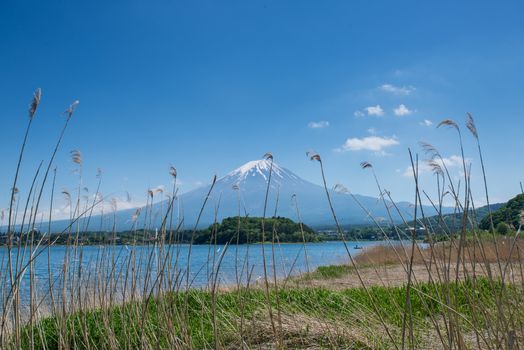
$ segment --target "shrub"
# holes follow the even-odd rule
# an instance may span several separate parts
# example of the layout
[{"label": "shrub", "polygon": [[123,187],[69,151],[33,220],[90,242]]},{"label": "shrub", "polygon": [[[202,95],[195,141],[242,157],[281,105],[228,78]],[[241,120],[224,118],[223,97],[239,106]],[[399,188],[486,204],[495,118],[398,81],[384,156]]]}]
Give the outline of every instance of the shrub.
[{"label": "shrub", "polygon": [[507,235],[511,230],[509,226],[509,225],[504,222],[499,222],[496,228],[496,232],[501,235]]}]

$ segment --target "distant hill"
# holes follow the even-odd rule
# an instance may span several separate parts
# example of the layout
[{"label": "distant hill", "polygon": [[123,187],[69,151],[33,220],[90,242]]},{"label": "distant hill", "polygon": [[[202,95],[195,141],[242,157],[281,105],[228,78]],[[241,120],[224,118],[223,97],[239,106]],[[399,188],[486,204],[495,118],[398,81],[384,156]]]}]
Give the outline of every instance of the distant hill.
[{"label": "distant hill", "polygon": [[[441,219],[438,215],[431,216],[426,219],[429,227],[431,227],[433,232],[438,232],[442,231],[445,226],[446,230],[453,231],[459,230],[462,228],[462,224],[463,212],[455,212],[457,213],[447,214],[443,215]],[[469,211],[468,215],[477,225],[490,213],[487,205]],[[505,205],[505,203],[497,203],[493,204],[490,204],[491,212],[495,211]]]},{"label": "distant hill", "polygon": [[[492,212],[493,224],[495,228],[501,223],[505,223],[514,229],[518,229],[522,213],[524,210],[524,194],[520,194],[509,200],[506,204],[500,207],[496,210]],[[487,213],[480,222],[480,228],[487,230],[490,229],[491,224],[490,219]]]},{"label": "distant hill", "polygon": [[[492,214],[494,227],[496,228],[500,222],[504,222],[512,228],[514,229],[518,228],[521,213],[524,209],[524,194],[519,194],[505,203],[490,204]],[[442,215],[442,218],[437,215],[426,217],[426,225],[432,228],[432,232],[438,233],[443,231],[443,227],[450,231],[460,230],[462,227],[463,212],[460,212]],[[479,228],[485,230],[490,230],[489,210],[487,205],[469,211],[468,215]],[[411,220],[410,224],[412,227],[413,223]]]},{"label": "distant hill", "polygon": [[213,225],[206,229],[198,231],[193,242],[197,244],[214,243],[216,238],[216,244],[236,243],[238,237],[238,243],[241,244],[259,242],[271,242],[273,235],[273,227],[277,234],[276,238],[280,242],[310,242],[320,241],[320,237],[311,228],[306,225],[301,225],[287,218],[279,217],[264,219],[265,235],[264,240],[262,233],[262,218],[258,217],[237,217],[224,218],[221,223]]}]

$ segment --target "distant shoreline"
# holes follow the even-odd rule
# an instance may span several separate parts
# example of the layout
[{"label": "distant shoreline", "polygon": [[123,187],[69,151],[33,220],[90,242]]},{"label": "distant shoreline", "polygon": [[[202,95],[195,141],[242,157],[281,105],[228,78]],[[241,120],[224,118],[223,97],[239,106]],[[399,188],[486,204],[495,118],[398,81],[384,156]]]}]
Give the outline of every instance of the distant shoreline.
[{"label": "distant shoreline", "polygon": [[[110,243],[96,244],[94,243],[80,244],[77,246],[86,247],[111,247],[109,246],[121,247],[125,246],[142,247],[156,245],[152,242],[146,243],[137,243],[136,244],[126,243]],[[355,244],[356,243],[379,242],[388,242],[384,239],[376,240],[346,240],[347,243]],[[326,244],[336,242],[342,242],[342,240],[321,240],[323,241],[310,242],[306,242],[304,244]],[[248,243],[239,243],[238,246],[253,245],[272,245],[272,242],[252,242]],[[275,241],[274,245],[293,244],[302,245],[304,242],[276,242]],[[187,246],[191,244],[188,242],[179,242],[177,243],[164,243],[164,245],[182,245]],[[193,245],[201,246],[212,245],[216,245],[212,243],[193,243]],[[50,246],[55,247],[67,247],[67,244],[62,244],[54,243]],[[4,243],[0,243],[0,248],[7,248],[8,245]],[[47,244],[42,243],[39,247],[48,247]],[[217,243],[216,246],[225,246],[226,244],[221,243]],[[18,245],[12,243],[12,248],[16,248]],[[230,246],[236,246],[236,243],[231,243]],[[401,241],[395,240],[390,241],[400,242]],[[157,246],[159,242],[155,242]],[[73,246],[73,243],[68,246]]]}]

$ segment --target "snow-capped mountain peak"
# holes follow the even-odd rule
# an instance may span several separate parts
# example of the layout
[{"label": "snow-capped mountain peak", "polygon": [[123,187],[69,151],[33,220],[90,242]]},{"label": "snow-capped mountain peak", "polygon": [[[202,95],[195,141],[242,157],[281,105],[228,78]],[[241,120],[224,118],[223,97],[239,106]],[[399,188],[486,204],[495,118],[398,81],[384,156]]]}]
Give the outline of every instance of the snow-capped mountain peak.
[{"label": "snow-capped mountain peak", "polygon": [[[289,170],[267,159],[250,161],[217,180],[209,196],[210,186],[203,186],[182,194],[178,198],[177,204],[184,222],[191,227],[198,221],[199,227],[204,227],[224,218],[238,215],[241,207],[244,215],[261,216],[265,213],[269,215],[275,215],[297,219],[297,207],[305,223],[309,225],[333,225],[330,208],[327,202],[324,188],[299,177]],[[371,224],[368,213],[360,209],[361,204],[377,217],[386,217],[387,213],[381,202],[376,198],[354,194],[360,201],[359,206],[347,195],[333,193],[332,200],[340,219],[343,224]],[[133,220],[129,219],[136,213],[135,209],[120,210],[116,216],[118,230],[131,229]],[[147,208],[141,212],[150,211],[155,225],[159,227],[164,216],[163,211],[167,209],[166,201],[154,203],[153,209]],[[69,220],[54,221],[53,226],[54,231],[62,230],[70,225]],[[409,203],[401,202],[397,203],[403,212],[410,212]],[[146,216],[142,216],[135,224],[139,227],[145,224]],[[434,213],[433,208],[425,207],[426,213]],[[113,228],[113,223],[108,221],[107,225],[108,229]],[[401,217],[394,215],[394,220],[401,222]],[[93,225],[101,219],[94,219],[89,222]],[[268,183],[271,170],[271,183],[268,189]],[[207,204],[201,213],[203,203]],[[447,208],[447,212],[451,212],[453,208]]]},{"label": "snow-capped mountain peak", "polygon": [[270,171],[271,171],[271,175],[274,179],[277,178],[284,179],[285,177],[289,177],[293,179],[297,179],[297,176],[285,169],[281,167],[276,163],[271,161],[267,159],[256,160],[250,161],[244,164],[226,175],[221,179],[228,180],[235,179],[235,181],[240,182],[250,177],[255,177],[260,176],[266,181],[268,180]]}]

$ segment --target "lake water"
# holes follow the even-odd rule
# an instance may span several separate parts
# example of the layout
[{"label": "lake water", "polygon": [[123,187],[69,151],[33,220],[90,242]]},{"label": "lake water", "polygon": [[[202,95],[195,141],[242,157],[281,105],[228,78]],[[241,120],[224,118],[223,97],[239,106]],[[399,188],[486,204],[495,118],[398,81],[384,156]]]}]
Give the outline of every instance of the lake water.
[{"label": "lake water", "polygon": [[[210,281],[216,280],[220,286],[236,284],[237,278],[244,284],[254,282],[264,277],[263,251],[265,251],[268,276],[272,278],[274,273],[279,278],[311,271],[321,265],[342,264],[349,261],[343,242],[306,243],[307,259],[302,242],[277,245],[261,244],[230,246],[193,245],[188,263],[189,245],[169,246],[168,259],[161,259],[168,254],[166,246],[163,251],[158,248],[143,246],[85,246],[78,251],[61,246],[54,246],[49,249],[45,248],[40,251],[33,264],[34,288],[42,299],[49,293],[49,283],[57,291],[64,286],[64,281],[74,281],[75,277],[81,275],[87,286],[92,281],[101,281],[119,280],[114,285],[124,286],[126,272],[132,272],[140,283],[154,283],[157,272],[163,268],[171,277],[171,290],[176,283],[182,289],[188,284],[192,287],[200,288],[209,285]],[[8,295],[7,256],[7,248],[3,247],[0,250],[0,261],[2,265],[2,283],[0,283],[0,295]],[[23,303],[28,300],[30,279],[28,269],[22,279],[20,297]],[[354,255],[360,252],[355,246],[366,247],[387,243],[375,242],[347,242],[350,253]],[[63,270],[68,271],[68,278],[64,279]],[[16,253],[12,252],[12,258],[16,260]],[[29,251],[24,258],[28,261]],[[189,265],[189,279],[186,273]],[[275,262],[273,265],[273,248]]]}]

